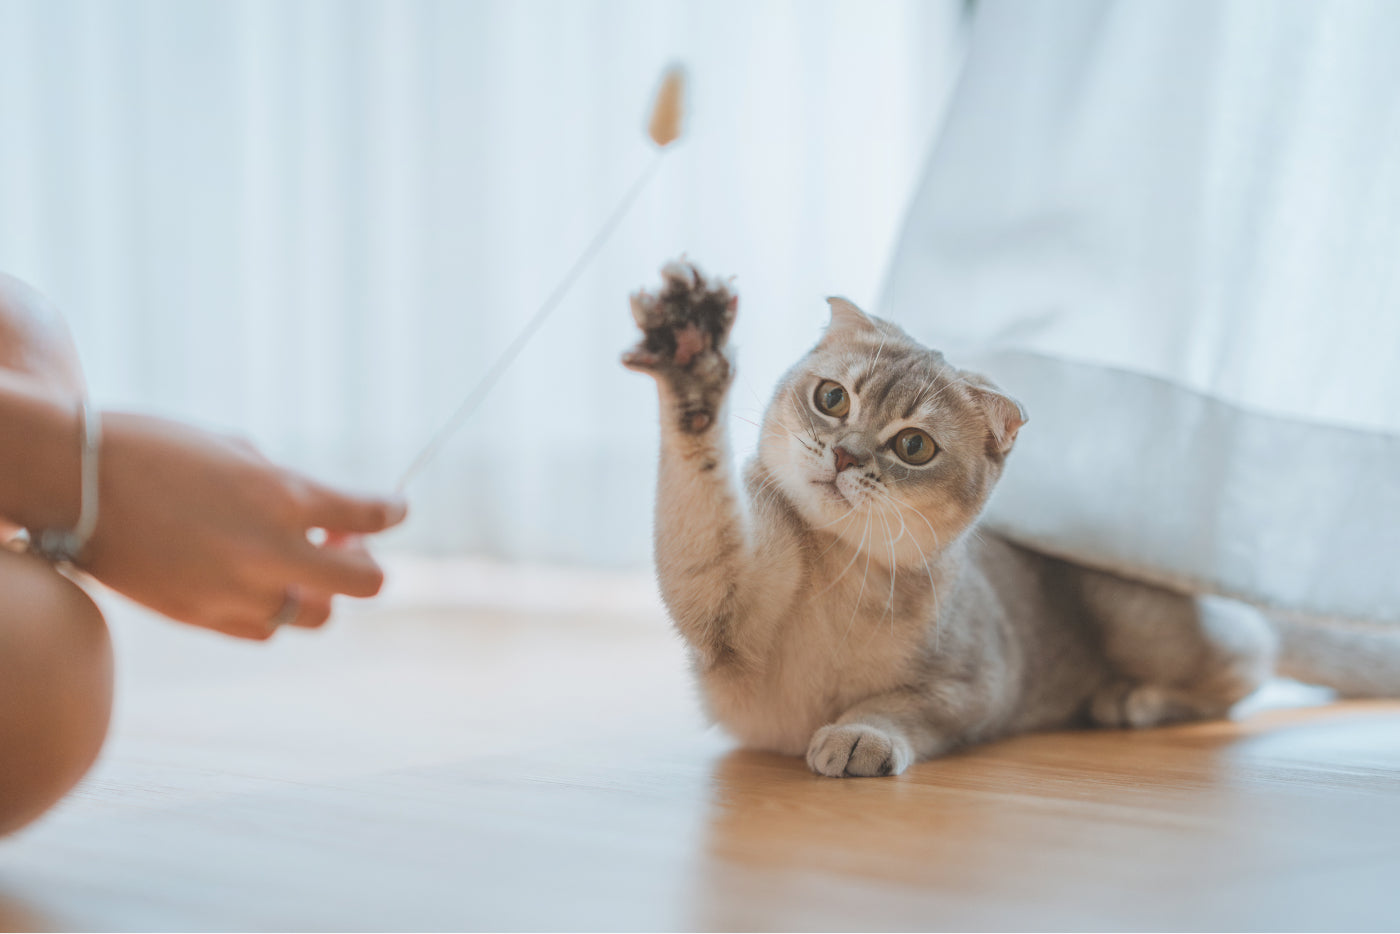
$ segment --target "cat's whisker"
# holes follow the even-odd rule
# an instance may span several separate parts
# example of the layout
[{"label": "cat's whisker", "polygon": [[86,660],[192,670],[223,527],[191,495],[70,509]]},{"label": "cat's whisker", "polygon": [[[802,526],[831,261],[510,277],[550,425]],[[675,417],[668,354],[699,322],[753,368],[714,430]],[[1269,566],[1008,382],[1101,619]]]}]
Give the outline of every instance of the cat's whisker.
[{"label": "cat's whisker", "polygon": [[[750,494],[751,512],[757,512],[767,507],[781,492],[779,479],[776,475],[770,474],[759,487]],[[763,498],[766,494],[767,499]]]},{"label": "cat's whisker", "polygon": [[[822,552],[817,555],[817,560],[824,556],[837,544],[843,541],[845,533],[858,518],[855,514],[858,508],[853,506],[842,518],[849,517],[845,524],[840,531],[836,533],[833,539]],[[840,518],[834,521],[841,521]],[[825,526],[817,528],[827,528]]]},{"label": "cat's whisker", "polygon": [[[895,517],[899,520],[900,526],[900,531],[899,535],[892,544],[896,544],[902,541],[908,533],[908,527],[903,516],[903,510],[896,506],[893,510]],[[888,499],[893,499],[889,495],[877,490],[875,492],[880,493]]]},{"label": "cat's whisker", "polygon": [[938,535],[932,524],[922,512],[908,503],[886,492],[880,493],[901,508],[908,510],[921,519],[929,530],[933,540],[935,550],[941,550],[941,543]]},{"label": "cat's whisker", "polygon": [[[937,623],[938,594],[928,555],[923,548],[918,548],[918,554],[925,571],[935,606],[935,628]],[[912,511],[922,519],[928,527],[936,542],[938,537],[931,524],[921,513],[899,500],[891,494],[881,493],[888,501]],[[896,515],[902,523],[904,522],[902,509],[896,508]]]},{"label": "cat's whisker", "polygon": [[[940,632],[940,606],[938,588],[933,576],[928,554],[921,547],[918,552],[926,574],[934,606],[933,623],[935,638],[935,651],[938,647]],[[916,514],[928,525],[936,544],[939,537],[927,519],[915,510]]]},{"label": "cat's whisker", "polygon": [[860,588],[854,601],[852,614],[846,630],[840,642],[836,648],[837,652],[843,647],[853,627],[855,619],[859,613],[865,587],[869,577],[871,551],[867,546],[866,539],[871,528],[870,519],[874,512],[873,508],[867,511],[866,535],[862,537],[861,547],[856,554],[858,558],[860,551],[865,551],[866,557],[866,562]]},{"label": "cat's whisker", "polygon": [[[846,634],[842,635],[839,648],[844,645],[855,624],[855,618],[861,614],[861,599],[865,597],[865,586],[871,576],[871,548],[872,542],[868,542],[863,535],[861,541],[861,549],[865,554],[865,571],[861,575],[861,589],[855,592],[855,600],[851,608],[851,621],[846,624]],[[871,518],[875,516],[875,511],[873,507],[868,512],[865,521],[865,528],[867,532],[872,531]]]},{"label": "cat's whisker", "polygon": [[775,481],[763,491],[764,498],[761,505],[765,510],[769,507],[783,495],[781,484]]},{"label": "cat's whisker", "polygon": [[817,442],[817,430],[806,407],[802,403],[800,397],[798,397],[794,388],[789,385],[788,390],[793,399],[794,404],[794,408],[803,418],[807,424],[810,435],[815,443]]},{"label": "cat's whisker", "polygon": [[[904,524],[904,516],[901,510],[895,510],[895,517],[899,522],[899,538],[890,544],[890,563],[897,565],[897,558],[895,554],[895,542],[902,542],[909,529],[909,525]],[[924,563],[924,569],[928,574],[928,585],[934,585],[934,577],[928,567],[928,559],[920,552],[917,559]],[[895,632],[895,611],[890,608],[889,623],[889,632],[891,637]],[[890,592],[895,591],[895,582],[892,577],[889,584]],[[892,570],[892,574],[898,572]]]},{"label": "cat's whisker", "polygon": [[754,511],[764,508],[768,505],[765,495],[777,487],[777,481],[771,477],[751,493],[750,498],[751,505]]},{"label": "cat's whisker", "polygon": [[[896,538],[890,538],[888,522],[886,521],[889,546],[891,573],[889,611],[891,622],[890,634],[892,638],[895,634],[896,623],[894,602],[895,598],[898,564],[898,559],[895,548],[895,544],[903,539],[908,530],[901,512],[897,507],[893,509],[895,517],[900,523],[900,535]],[[884,512],[882,508],[882,520],[884,517]]]},{"label": "cat's whisker", "polygon": [[[775,418],[774,421],[777,427],[786,432],[811,453],[815,455],[819,455],[819,451],[810,445],[797,433],[779,419]],[[770,430],[767,434],[775,437],[779,436],[776,431]]]},{"label": "cat's whisker", "polygon": [[915,513],[927,523],[927,519],[913,507],[884,490],[875,489],[871,491],[893,506],[896,517],[900,519],[901,525],[901,540],[907,528],[902,514],[906,509]]},{"label": "cat's whisker", "polygon": [[[935,646],[937,646],[939,601],[937,586],[932,572],[928,554],[921,547],[918,552],[922,564],[926,573],[931,595],[934,603],[934,615],[933,620],[935,631]],[[899,500],[891,494],[880,491],[875,491],[897,505],[913,511],[928,525],[931,534],[937,543],[938,537],[931,524],[921,513]],[[896,515],[904,524],[903,510],[896,507]]]},{"label": "cat's whisker", "polygon": [[875,626],[870,637],[866,639],[867,644],[874,638],[886,614],[889,614],[891,621],[891,637],[895,632],[895,614],[894,603],[897,574],[897,562],[893,545],[892,531],[883,507],[880,507],[880,519],[886,530],[887,545],[890,555],[890,590],[886,608],[882,613]]},{"label": "cat's whisker", "polygon": [[[870,512],[868,507],[865,511],[866,519],[866,526],[862,535],[861,544],[854,551],[851,559],[838,575],[824,588],[813,596],[820,597],[835,587],[850,569],[857,562],[864,547],[865,539],[868,534],[870,526]],[[838,537],[838,542],[842,539]]]},{"label": "cat's whisker", "polygon": [[847,516],[856,511],[859,508],[853,504],[850,509],[842,516],[826,524],[818,526],[808,526],[811,531],[818,531],[827,529],[839,522]]},{"label": "cat's whisker", "polygon": [[888,333],[882,333],[881,341],[868,372],[876,372],[881,354],[888,339]]}]

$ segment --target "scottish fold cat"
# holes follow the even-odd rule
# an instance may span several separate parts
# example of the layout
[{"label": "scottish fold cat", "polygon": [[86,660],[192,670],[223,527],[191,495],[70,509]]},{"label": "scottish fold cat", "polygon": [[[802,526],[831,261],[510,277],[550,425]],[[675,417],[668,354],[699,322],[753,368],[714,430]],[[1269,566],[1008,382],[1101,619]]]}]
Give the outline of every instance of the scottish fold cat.
[{"label": "scottish fold cat", "polygon": [[823,776],[897,775],[915,761],[1012,734],[1077,725],[1140,727],[1224,715],[1275,670],[1358,694],[1400,694],[1400,643],[1393,635],[1273,623],[1250,607],[1217,598],[1179,594],[1044,556],[977,527],[976,522],[1027,419],[1022,406],[982,376],[961,370],[893,325],[833,297],[825,336],[780,381],[763,419],[759,447],[737,483],[730,463],[725,408],[734,371],[727,345],[738,302],[727,286],[683,262],[663,268],[663,287],[632,296],[632,311],[644,337],[624,358],[625,365],[654,376],[660,397],[661,447],[655,518],[655,559],[661,592],[674,624],[689,645],[709,714],[746,746],[801,756]]}]

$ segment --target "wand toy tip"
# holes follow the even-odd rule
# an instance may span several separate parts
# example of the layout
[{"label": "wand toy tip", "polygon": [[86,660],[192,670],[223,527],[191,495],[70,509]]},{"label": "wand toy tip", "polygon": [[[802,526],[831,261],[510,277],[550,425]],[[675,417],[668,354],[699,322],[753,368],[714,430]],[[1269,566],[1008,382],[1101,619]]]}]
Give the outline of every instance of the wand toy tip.
[{"label": "wand toy tip", "polygon": [[656,95],[648,126],[648,135],[658,147],[664,148],[681,136],[685,113],[686,74],[683,67],[677,64],[669,67],[664,73]]}]

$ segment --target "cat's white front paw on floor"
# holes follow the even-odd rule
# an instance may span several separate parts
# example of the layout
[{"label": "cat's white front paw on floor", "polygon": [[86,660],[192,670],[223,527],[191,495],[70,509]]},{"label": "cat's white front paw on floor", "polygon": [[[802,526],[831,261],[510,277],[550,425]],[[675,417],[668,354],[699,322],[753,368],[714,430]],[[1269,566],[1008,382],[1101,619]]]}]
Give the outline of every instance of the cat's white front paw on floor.
[{"label": "cat's white front paw on floor", "polygon": [[833,777],[862,777],[896,775],[902,773],[912,761],[912,751],[907,741],[874,727],[861,724],[831,725],[820,728],[813,736],[807,754],[807,761],[811,769],[820,774]]}]

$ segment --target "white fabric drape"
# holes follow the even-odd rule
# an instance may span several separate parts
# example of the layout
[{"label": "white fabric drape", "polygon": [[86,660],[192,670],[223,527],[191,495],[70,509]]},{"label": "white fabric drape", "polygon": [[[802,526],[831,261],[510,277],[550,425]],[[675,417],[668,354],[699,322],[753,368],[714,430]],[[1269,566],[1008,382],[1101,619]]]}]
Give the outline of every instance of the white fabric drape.
[{"label": "white fabric drape", "polygon": [[1131,0],[1069,0],[1044,4],[989,1],[977,4],[963,76],[910,215],[881,303],[883,311],[998,380],[1025,401],[1031,415],[989,515],[994,525],[1040,548],[1150,579],[1233,594],[1293,612],[1400,621],[1400,137],[1400,5],[1379,0]]},{"label": "white fabric drape", "polygon": [[961,8],[957,2],[527,2],[106,2],[0,1],[0,267],[32,281],[69,311],[99,403],[155,410],[248,433],[278,459],[357,485],[387,487],[551,288],[652,154],[641,131],[654,82],[669,60],[685,61],[693,78],[690,129],[607,249],[482,410],[411,492],[415,513],[399,544],[440,551],[466,549],[517,558],[639,564],[647,561],[656,436],[653,392],[616,362],[634,336],[625,296],[683,251],[716,273],[736,274],[741,293],[739,415],[755,419],[775,377],[818,333],[829,292],[872,299],[958,59]]}]

